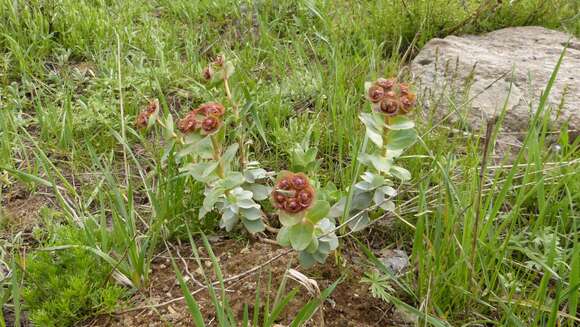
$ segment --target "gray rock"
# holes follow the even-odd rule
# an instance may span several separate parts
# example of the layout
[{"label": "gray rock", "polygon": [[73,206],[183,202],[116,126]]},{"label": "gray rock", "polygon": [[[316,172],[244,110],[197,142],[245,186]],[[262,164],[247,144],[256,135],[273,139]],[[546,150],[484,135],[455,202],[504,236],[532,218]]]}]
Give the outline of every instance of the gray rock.
[{"label": "gray rock", "polygon": [[409,258],[406,252],[402,250],[395,249],[395,250],[388,249],[384,248],[386,249],[381,250],[379,260],[388,268],[396,274],[399,274],[405,271],[409,264]]},{"label": "gray rock", "polygon": [[[528,127],[529,119],[537,108],[540,96],[546,86],[566,43],[571,41],[554,86],[548,98],[549,105],[552,109],[551,118],[553,129],[559,128],[563,123],[568,123],[570,130],[580,130],[580,41],[568,34],[539,27],[518,27],[502,29],[482,35],[449,36],[443,39],[434,39],[428,42],[411,64],[411,71],[415,79],[419,94],[428,109],[432,109],[439,119],[448,116],[450,121],[464,121],[476,134],[484,134],[486,120],[498,116],[507,100],[507,111],[503,126],[504,135],[523,136]],[[504,137],[503,142],[518,142],[518,137]]]}]

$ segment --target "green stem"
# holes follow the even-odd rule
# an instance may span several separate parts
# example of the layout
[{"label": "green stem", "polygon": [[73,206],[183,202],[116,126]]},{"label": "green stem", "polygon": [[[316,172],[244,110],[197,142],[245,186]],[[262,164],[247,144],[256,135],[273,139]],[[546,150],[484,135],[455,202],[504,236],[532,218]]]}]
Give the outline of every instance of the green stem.
[{"label": "green stem", "polygon": [[239,161],[242,172],[245,167],[245,163],[244,134],[243,125],[241,122],[238,104],[234,101],[229,85],[229,78],[225,69],[225,64],[224,66],[224,79],[223,77],[225,93],[228,100],[232,106],[235,118],[236,127],[240,130],[238,138],[239,150],[240,156]]},{"label": "green stem", "polygon": [[[181,137],[174,132],[172,132],[172,137],[179,143],[183,145],[185,144],[185,143]],[[158,116],[157,118],[157,123],[162,127],[165,129],[167,129],[166,125],[161,120]]]},{"label": "green stem", "polygon": [[386,159],[388,152],[388,133],[390,130],[388,127],[391,123],[392,116],[385,116],[384,119],[385,124],[383,127],[383,136],[382,134],[383,142],[383,154]]},{"label": "green stem", "polygon": [[217,134],[214,134],[210,136],[212,142],[213,154],[213,159],[218,162],[217,174],[221,179],[225,178],[224,168],[223,163],[221,160],[221,147],[218,139],[217,138]]}]

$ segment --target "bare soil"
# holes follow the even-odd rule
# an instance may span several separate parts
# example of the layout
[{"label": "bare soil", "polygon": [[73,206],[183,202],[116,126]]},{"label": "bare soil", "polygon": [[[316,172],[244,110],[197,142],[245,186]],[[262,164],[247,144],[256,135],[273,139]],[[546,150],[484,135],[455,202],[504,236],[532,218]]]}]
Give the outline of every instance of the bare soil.
[{"label": "bare soil", "polygon": [[[359,283],[365,268],[348,262],[345,268],[336,267],[331,256],[325,265],[320,265],[308,270],[300,269],[295,254],[291,253],[281,257],[254,274],[244,276],[226,284],[227,295],[236,315],[241,319],[244,305],[248,305],[250,314],[253,310],[257,289],[260,288],[263,302],[268,296],[272,303],[287,268],[294,268],[317,282],[322,291],[341,276],[341,272],[345,272],[345,279],[335,290],[324,304],[323,312],[326,326],[401,326],[405,323],[397,318],[392,306],[372,297],[368,289],[368,285]],[[98,317],[82,326],[194,326],[184,301],[178,300],[182,295],[167,251],[157,257],[153,264],[150,288],[145,292],[134,295],[130,301],[131,305],[115,314]],[[219,261],[225,279],[245,272],[286,251],[278,246],[260,242],[248,243],[232,240],[225,240],[212,243],[213,250]],[[192,292],[201,288],[193,279],[203,284],[203,278],[189,246],[177,246],[171,251],[184,275],[189,277],[189,287]],[[298,295],[290,304],[277,322],[283,326],[288,325],[301,307],[312,297],[304,287],[292,280],[288,280],[284,294],[295,288],[299,289]],[[206,323],[213,320],[215,326],[215,312],[207,291],[200,291],[193,296],[201,307]],[[213,280],[212,266],[210,260],[204,260],[203,268]],[[315,315],[312,326],[318,326],[318,315]],[[271,277],[270,288],[267,283]],[[169,304],[159,305],[172,300]],[[208,255],[204,251],[200,256]]]}]

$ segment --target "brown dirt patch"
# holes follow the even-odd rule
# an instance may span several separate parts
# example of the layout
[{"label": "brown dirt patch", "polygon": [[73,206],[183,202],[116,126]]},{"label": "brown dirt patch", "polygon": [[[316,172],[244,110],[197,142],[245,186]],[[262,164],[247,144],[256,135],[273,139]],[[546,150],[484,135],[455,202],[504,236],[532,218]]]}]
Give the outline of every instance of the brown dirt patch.
[{"label": "brown dirt patch", "polygon": [[[338,286],[324,305],[324,315],[327,326],[335,327],[352,326],[398,326],[402,325],[393,320],[393,307],[372,297],[368,289],[368,285],[359,283],[365,268],[360,264],[349,263],[341,269],[334,264],[334,258],[330,257],[325,265],[320,265],[308,270],[299,267],[295,254],[290,253],[267,265],[258,273],[240,278],[226,284],[228,298],[235,314],[241,319],[244,305],[247,304],[251,315],[258,285],[260,285],[262,302],[269,296],[272,303],[287,267],[296,269],[317,282],[322,291],[341,276],[341,272],[345,272],[345,280]],[[128,309],[139,308],[139,310],[125,311],[121,310],[115,315],[97,317],[82,326],[194,326],[184,301],[177,301],[161,306],[157,305],[182,296],[172,266],[169,254],[166,252],[159,255],[152,264],[151,285],[149,289],[132,297]],[[234,276],[249,270],[286,251],[275,245],[260,242],[248,243],[233,240],[217,241],[212,244],[214,253],[218,257],[224,278]],[[204,282],[199,267],[192,258],[191,249],[187,246],[177,246],[171,251],[184,275],[199,281]],[[284,326],[290,323],[297,312],[311,297],[304,288],[292,280],[288,280],[284,294],[295,288],[299,289],[298,295],[290,304],[277,322]],[[204,314],[206,323],[216,317],[208,292],[204,290],[194,295]],[[204,270],[214,278],[210,261],[204,260]],[[201,288],[190,279],[188,285],[191,291]],[[204,251],[199,255],[207,257],[207,253]],[[268,281],[271,277],[271,282],[268,290]]]},{"label": "brown dirt patch", "polygon": [[40,194],[31,194],[22,188],[18,187],[12,191],[3,195],[0,210],[0,237],[5,237],[20,232],[25,234],[31,232],[34,226],[39,225],[40,210],[41,208],[50,206],[49,198]]}]

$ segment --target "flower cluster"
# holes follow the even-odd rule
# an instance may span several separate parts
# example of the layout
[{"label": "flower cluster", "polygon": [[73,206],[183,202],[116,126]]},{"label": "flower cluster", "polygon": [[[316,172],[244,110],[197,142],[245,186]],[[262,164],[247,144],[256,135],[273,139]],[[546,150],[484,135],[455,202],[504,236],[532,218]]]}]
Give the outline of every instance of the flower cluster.
[{"label": "flower cluster", "polygon": [[399,83],[394,79],[380,78],[368,86],[367,93],[367,97],[372,103],[374,111],[382,113],[389,116],[402,115],[409,113],[415,104],[416,96],[410,89],[409,85],[404,83]]},{"label": "flower cluster", "polygon": [[285,172],[278,181],[272,193],[272,200],[276,208],[284,211],[287,213],[294,214],[303,211],[311,206],[315,197],[315,193],[314,189],[310,184],[305,174],[298,173]]},{"label": "flower cluster", "polygon": [[215,74],[216,69],[220,69],[224,66],[225,60],[224,56],[223,55],[219,55],[208,66],[204,68],[202,72],[202,76],[203,80],[207,81],[211,81],[213,78]]},{"label": "flower cluster", "polygon": [[149,102],[146,109],[139,113],[136,120],[135,125],[139,128],[143,128],[147,127],[149,119],[153,115],[158,112],[160,105],[159,107],[159,102],[157,99]]},{"label": "flower cluster", "polygon": [[178,122],[178,129],[185,134],[197,131],[199,130],[202,135],[209,135],[215,133],[220,127],[222,122],[221,119],[225,112],[225,108],[222,104],[214,102],[208,102],[210,103],[205,103],[190,112]]}]

